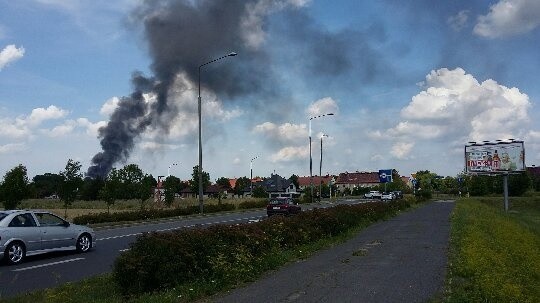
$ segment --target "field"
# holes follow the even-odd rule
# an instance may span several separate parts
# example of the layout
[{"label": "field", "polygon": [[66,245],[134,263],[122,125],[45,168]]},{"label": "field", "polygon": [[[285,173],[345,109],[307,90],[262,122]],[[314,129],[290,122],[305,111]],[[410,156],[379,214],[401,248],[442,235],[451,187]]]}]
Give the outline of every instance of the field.
[{"label": "field", "polygon": [[510,197],[510,212],[504,213],[503,198],[469,198],[459,200],[452,216],[452,223],[451,246],[446,292],[446,302],[540,302],[540,195],[534,194],[527,197]]}]

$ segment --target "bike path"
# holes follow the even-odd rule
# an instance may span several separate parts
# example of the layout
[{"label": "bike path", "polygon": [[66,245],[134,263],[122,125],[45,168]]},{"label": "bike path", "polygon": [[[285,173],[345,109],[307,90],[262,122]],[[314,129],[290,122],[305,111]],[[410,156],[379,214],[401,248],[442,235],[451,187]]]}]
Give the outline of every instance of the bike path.
[{"label": "bike path", "polygon": [[400,302],[425,302],[443,292],[448,256],[448,248],[450,229],[450,215],[454,206],[454,201],[436,201],[413,210],[401,214],[391,219],[373,224],[360,232],[353,238],[344,243],[319,252],[308,259],[299,261],[267,274],[259,280],[246,286],[233,290],[222,296],[211,298],[211,302]]}]

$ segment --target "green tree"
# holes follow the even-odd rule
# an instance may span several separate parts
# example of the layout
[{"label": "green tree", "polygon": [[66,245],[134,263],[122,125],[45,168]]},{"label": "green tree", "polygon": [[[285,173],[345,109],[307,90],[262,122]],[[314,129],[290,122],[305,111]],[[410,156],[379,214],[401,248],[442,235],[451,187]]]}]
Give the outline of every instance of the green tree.
[{"label": "green tree", "polygon": [[253,193],[253,197],[256,198],[268,198],[268,194],[265,189],[261,186],[260,185],[255,187],[254,186]]},{"label": "green tree", "polygon": [[220,186],[224,189],[229,191],[232,190],[229,179],[225,177],[222,177],[216,180],[216,184]]},{"label": "green tree", "polygon": [[[193,167],[193,169],[192,178],[190,184],[191,190],[198,195],[199,193],[199,166],[197,165]],[[204,190],[210,185],[210,176],[208,172],[202,171],[203,192],[204,194]]]},{"label": "green tree", "polygon": [[234,191],[236,195],[243,195],[243,190],[250,186],[250,179],[247,177],[240,177],[242,178],[238,178],[235,185]]},{"label": "green tree", "polygon": [[298,178],[300,178],[296,175],[294,174],[288,179],[291,180],[297,189],[299,188],[299,183]]},{"label": "green tree", "polygon": [[37,198],[42,198],[57,194],[59,190],[59,187],[62,181],[62,177],[58,174],[46,173],[42,175],[37,175],[33,177],[31,185],[34,189]]},{"label": "green tree", "polygon": [[78,193],[79,189],[83,183],[82,177],[82,173],[80,172],[81,166],[80,162],[69,159],[65,167],[64,171],[60,172],[60,176],[62,177],[62,181],[59,188],[59,198],[63,201],[64,205],[65,212],[65,216],[67,219],[67,208],[76,200]]},{"label": "green tree", "polygon": [[180,192],[181,188],[181,181],[180,179],[172,175],[167,177],[163,183],[164,190],[165,192],[165,204],[170,207],[174,201],[175,195],[176,193]]},{"label": "green tree", "polygon": [[119,170],[119,174],[122,184],[119,193],[119,198],[124,199],[139,199],[140,194],[140,190],[139,186],[144,178],[144,174],[142,170],[135,164],[128,164]]},{"label": "green tree", "polygon": [[145,209],[144,208],[144,205],[147,200],[153,196],[153,189],[157,183],[156,182],[154,178],[151,175],[147,174],[142,177],[141,181],[137,184],[136,197],[140,200],[141,206],[141,210]]},{"label": "green tree", "polygon": [[80,198],[81,200],[90,201],[97,200],[99,197],[99,193],[105,183],[104,180],[100,177],[94,178],[96,179],[88,178],[84,179],[82,187],[80,191]]},{"label": "green tree", "polygon": [[100,189],[99,193],[99,197],[106,202],[107,206],[108,213],[110,213],[110,208],[115,202],[118,198],[121,185],[121,178],[119,172],[116,168],[112,168],[104,181],[104,186]]},{"label": "green tree", "polygon": [[3,204],[5,209],[16,209],[22,200],[28,196],[29,192],[29,181],[27,175],[27,171],[26,167],[21,164],[10,170],[4,176],[3,182],[0,185],[0,199]]}]

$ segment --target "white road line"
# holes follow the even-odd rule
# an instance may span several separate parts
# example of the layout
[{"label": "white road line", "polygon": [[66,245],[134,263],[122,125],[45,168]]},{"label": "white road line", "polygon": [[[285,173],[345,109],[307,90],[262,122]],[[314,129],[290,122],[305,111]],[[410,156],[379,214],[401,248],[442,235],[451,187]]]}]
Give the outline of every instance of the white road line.
[{"label": "white road line", "polygon": [[129,251],[130,249],[131,248],[127,248],[127,249],[118,250],[121,252]]},{"label": "white road line", "polygon": [[126,237],[133,236],[141,235],[143,233],[136,233],[132,234],[123,235],[108,237],[104,238],[96,239],[96,241],[107,240],[113,239]]},{"label": "white road line", "polygon": [[72,259],[61,261],[50,263],[39,265],[28,267],[12,270],[14,272],[24,271],[38,268],[56,265],[75,261],[83,260],[86,258],[74,258],[76,259]]}]

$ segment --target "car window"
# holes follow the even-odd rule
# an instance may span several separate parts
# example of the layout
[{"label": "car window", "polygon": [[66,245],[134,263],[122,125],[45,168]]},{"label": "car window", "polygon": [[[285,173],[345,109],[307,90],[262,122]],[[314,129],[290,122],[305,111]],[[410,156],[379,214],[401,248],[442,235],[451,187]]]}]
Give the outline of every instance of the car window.
[{"label": "car window", "polygon": [[36,213],[36,215],[41,226],[60,226],[64,225],[64,220],[54,215],[47,213]]},{"label": "car window", "polygon": [[13,218],[9,225],[9,227],[33,227],[37,226],[31,214],[27,213],[25,214],[17,215],[17,216]]}]

